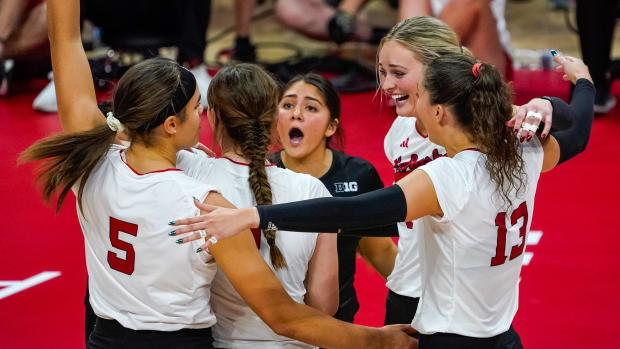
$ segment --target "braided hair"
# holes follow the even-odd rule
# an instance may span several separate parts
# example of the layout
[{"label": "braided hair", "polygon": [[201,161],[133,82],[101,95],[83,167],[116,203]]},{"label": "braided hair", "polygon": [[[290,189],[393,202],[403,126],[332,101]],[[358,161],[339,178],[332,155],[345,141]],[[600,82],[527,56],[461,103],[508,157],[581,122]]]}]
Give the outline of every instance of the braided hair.
[{"label": "braided hair", "polygon": [[[265,167],[268,149],[271,141],[271,132],[277,111],[279,92],[278,86],[271,76],[257,65],[244,63],[225,67],[218,72],[211,82],[207,94],[209,104],[213,109],[216,123],[221,124],[230,138],[234,141],[244,156],[249,159],[249,183],[257,205],[268,205],[272,203],[272,193]],[[287,264],[281,252],[276,244],[276,230],[262,230],[270,248],[270,254],[272,265],[277,269],[286,268]]]}]

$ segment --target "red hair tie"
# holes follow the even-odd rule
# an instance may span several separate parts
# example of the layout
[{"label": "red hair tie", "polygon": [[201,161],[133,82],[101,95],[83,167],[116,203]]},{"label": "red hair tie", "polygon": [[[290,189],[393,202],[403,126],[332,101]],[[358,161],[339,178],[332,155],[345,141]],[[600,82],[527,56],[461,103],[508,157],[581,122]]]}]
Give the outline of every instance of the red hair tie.
[{"label": "red hair tie", "polygon": [[472,74],[477,78],[478,78],[481,66],[481,63],[475,63],[472,68]]}]

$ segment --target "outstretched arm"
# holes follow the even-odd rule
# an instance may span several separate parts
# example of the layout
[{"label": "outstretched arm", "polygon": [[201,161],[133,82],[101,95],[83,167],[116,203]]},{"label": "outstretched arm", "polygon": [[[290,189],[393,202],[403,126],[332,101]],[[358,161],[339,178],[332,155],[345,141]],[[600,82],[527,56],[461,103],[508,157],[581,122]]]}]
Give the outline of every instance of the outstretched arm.
[{"label": "outstretched arm", "polygon": [[98,108],[92,75],[85,52],[82,45],[80,31],[80,0],[47,0],[47,10],[52,63],[59,115],[63,132],[67,133],[86,131],[106,122]]},{"label": "outstretched arm", "polygon": [[[294,302],[283,288],[278,280],[259,254],[250,231],[246,230],[228,239],[220,241],[210,247],[211,253],[231,283],[246,302],[258,316],[278,334],[314,345],[329,348],[413,348],[416,342],[407,335],[406,331],[414,331],[407,324],[397,327],[371,328],[342,322],[306,305]],[[211,193],[204,202],[211,204],[228,207],[233,206],[218,194]]]},{"label": "outstretched arm", "polygon": [[[338,197],[322,198],[280,204],[237,209],[232,209],[196,203],[199,208],[208,213],[200,216],[177,220],[171,223],[181,227],[175,231],[184,233],[207,230],[209,234],[219,239],[228,238],[245,229],[253,228],[286,230],[304,232],[336,232],[342,229],[357,229],[379,227],[398,222],[413,220],[428,215],[442,215],[433,185],[429,177],[425,172],[416,170],[399,181],[396,185],[347,198]],[[183,238],[183,242],[196,240],[199,235],[196,233],[191,236]]]}]

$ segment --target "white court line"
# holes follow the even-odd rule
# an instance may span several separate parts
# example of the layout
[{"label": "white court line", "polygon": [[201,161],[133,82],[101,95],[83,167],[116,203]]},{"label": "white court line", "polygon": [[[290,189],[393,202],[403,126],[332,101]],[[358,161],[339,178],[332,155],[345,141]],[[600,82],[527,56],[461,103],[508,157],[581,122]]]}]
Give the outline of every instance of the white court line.
[{"label": "white court line", "polygon": [[539,242],[542,236],[543,232],[539,230],[533,230],[529,232],[527,236],[527,245],[537,245]]},{"label": "white court line", "polygon": [[2,299],[19,292],[32,287],[49,280],[58,277],[62,273],[55,271],[45,271],[47,272],[42,272],[27,279],[20,281],[0,281],[0,286],[7,286],[0,290],[0,299]]}]

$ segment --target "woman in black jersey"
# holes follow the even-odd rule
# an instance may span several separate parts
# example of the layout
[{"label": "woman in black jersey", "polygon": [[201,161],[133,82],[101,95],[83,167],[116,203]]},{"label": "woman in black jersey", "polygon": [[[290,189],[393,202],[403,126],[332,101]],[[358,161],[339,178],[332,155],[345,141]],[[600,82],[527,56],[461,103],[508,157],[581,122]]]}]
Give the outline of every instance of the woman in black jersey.
[{"label": "woman in black jersey", "polygon": [[[331,148],[332,143],[343,147],[342,128],[340,122],[340,98],[330,81],[316,73],[297,76],[290,80],[284,88],[280,99],[277,131],[283,150],[272,154],[271,159],[277,166],[297,172],[309,174],[321,180],[333,197],[348,197],[383,188],[383,183],[373,165],[362,158],[351,156]],[[354,277],[356,266],[356,252],[360,253],[384,279],[391,273],[397,251],[394,241],[387,237],[376,237],[344,236],[340,235],[338,240],[340,302],[338,311],[334,316],[340,320],[352,322],[359,306],[354,285]],[[378,235],[384,235],[386,229],[376,229]]]}]

